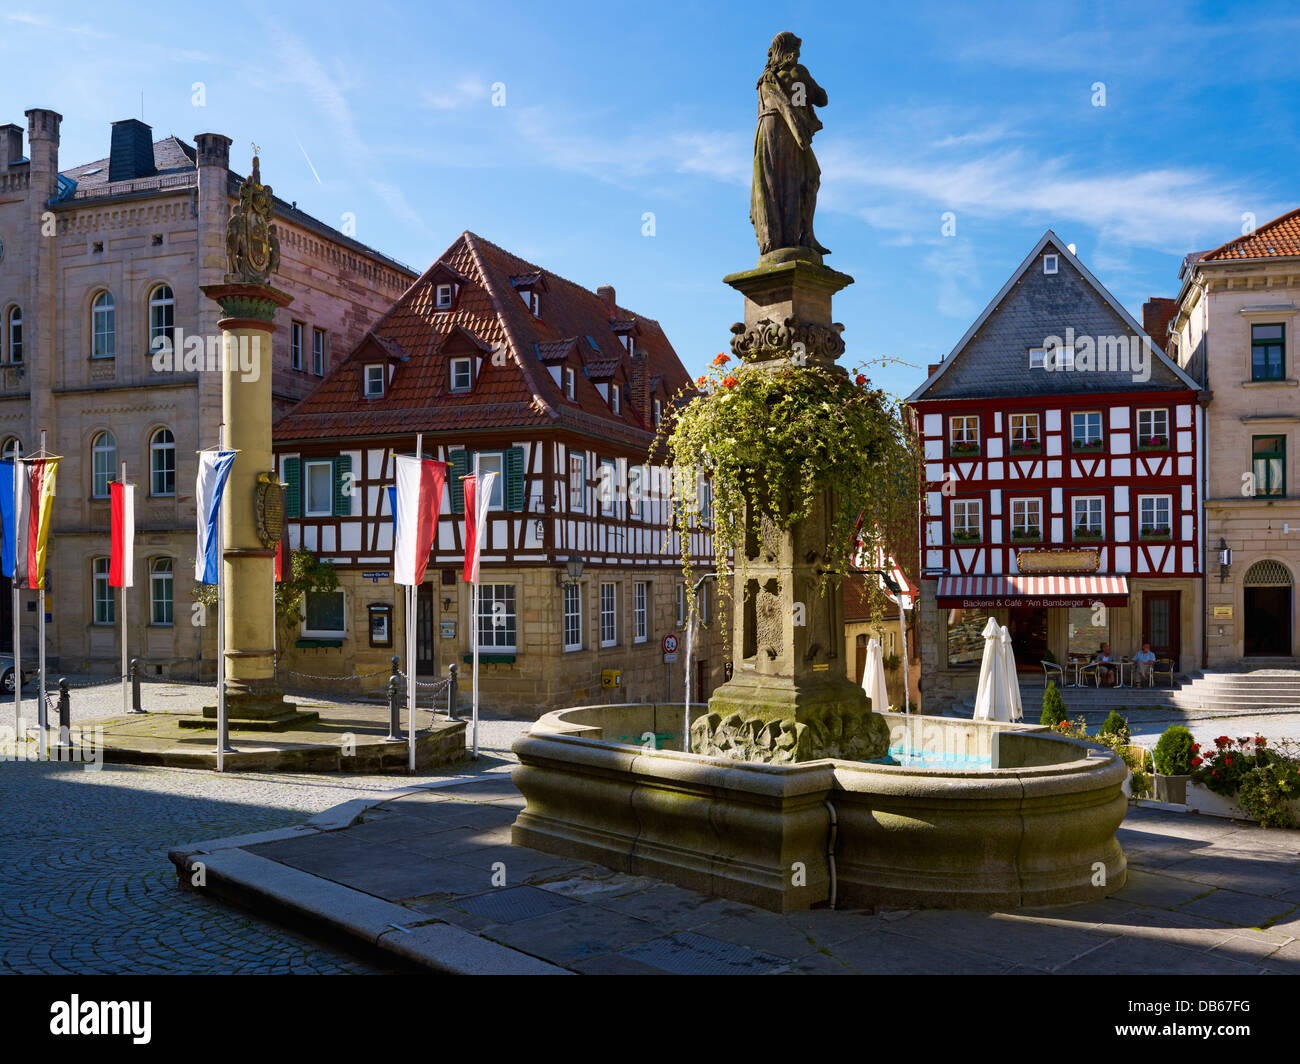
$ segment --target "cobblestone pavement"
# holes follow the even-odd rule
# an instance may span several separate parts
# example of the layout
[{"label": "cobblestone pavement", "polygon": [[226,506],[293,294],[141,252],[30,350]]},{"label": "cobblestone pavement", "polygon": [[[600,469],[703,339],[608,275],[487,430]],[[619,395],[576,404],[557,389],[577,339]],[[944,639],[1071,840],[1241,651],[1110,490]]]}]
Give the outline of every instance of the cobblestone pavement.
[{"label": "cobblestone pavement", "polygon": [[[217,774],[193,770],[110,766],[94,771],[75,764],[0,762],[0,802],[5,813],[0,829],[0,971],[11,973],[362,973],[376,970],[372,966],[199,895],[178,889],[166,850],[180,843],[293,825],[345,801],[405,787],[411,776]],[[488,758],[508,757],[509,744],[527,724],[511,721],[483,721],[480,747]],[[97,716],[120,712],[119,689],[109,684]]]}]

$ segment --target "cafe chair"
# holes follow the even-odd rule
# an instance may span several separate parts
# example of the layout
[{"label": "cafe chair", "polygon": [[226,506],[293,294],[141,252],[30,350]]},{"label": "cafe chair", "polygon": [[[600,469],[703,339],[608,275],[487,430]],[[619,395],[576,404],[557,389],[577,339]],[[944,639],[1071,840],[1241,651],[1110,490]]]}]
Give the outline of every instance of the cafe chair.
[{"label": "cafe chair", "polygon": [[1158,658],[1153,664],[1152,674],[1153,678],[1153,686],[1155,680],[1162,675],[1167,675],[1170,688],[1173,686],[1174,680],[1175,664],[1172,659],[1164,658]]},{"label": "cafe chair", "polygon": [[1063,667],[1057,663],[1044,660],[1040,660],[1040,664],[1044,671],[1044,685],[1046,688],[1047,681],[1055,679],[1058,687],[1063,688],[1067,686],[1065,682],[1065,672]]}]

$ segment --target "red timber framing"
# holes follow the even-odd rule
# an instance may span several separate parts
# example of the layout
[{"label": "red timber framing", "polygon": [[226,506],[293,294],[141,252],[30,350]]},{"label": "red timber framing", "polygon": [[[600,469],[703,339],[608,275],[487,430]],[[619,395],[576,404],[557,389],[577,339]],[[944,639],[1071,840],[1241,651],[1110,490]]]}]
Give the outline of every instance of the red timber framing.
[{"label": "red timber framing", "polygon": [[[1022,548],[1096,548],[1100,553],[1099,572],[1158,576],[1193,576],[1201,574],[1198,459],[1203,418],[1194,390],[1164,390],[1146,392],[993,399],[939,399],[916,402],[917,422],[926,459],[927,498],[922,520],[923,568],[960,576],[1016,573],[1015,554]],[[1040,499],[1041,540],[1012,540],[1013,500]],[[1012,453],[1011,414],[1037,413],[1040,432],[1039,453]],[[955,504],[977,500],[982,510],[979,542],[960,542],[953,536]],[[1072,436],[1072,414],[1101,413],[1101,448],[1076,450]],[[979,418],[979,454],[952,454],[953,419]],[[1091,524],[1100,509],[1099,537],[1076,531],[1076,501]],[[1138,413],[1164,411],[1142,422],[1166,426],[1163,440],[1149,432],[1139,440]],[[1148,499],[1148,522],[1144,527],[1141,500]],[[1085,508],[1080,500],[1099,499],[1099,506]],[[970,422],[958,421],[959,436]]]}]

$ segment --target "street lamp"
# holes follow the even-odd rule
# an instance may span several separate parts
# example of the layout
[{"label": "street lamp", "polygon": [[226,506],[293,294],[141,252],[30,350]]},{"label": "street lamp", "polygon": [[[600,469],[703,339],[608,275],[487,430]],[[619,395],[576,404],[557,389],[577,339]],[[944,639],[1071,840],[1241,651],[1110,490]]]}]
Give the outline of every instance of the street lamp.
[{"label": "street lamp", "polygon": [[1220,583],[1224,582],[1230,574],[1230,569],[1232,562],[1232,551],[1228,546],[1225,539],[1221,537],[1218,547],[1219,551],[1220,577]]},{"label": "street lamp", "polygon": [[[556,586],[561,587],[566,583],[576,583],[580,578],[585,566],[585,560],[575,553],[571,553],[565,564],[564,572],[556,571]],[[567,580],[563,579],[567,574]]]}]

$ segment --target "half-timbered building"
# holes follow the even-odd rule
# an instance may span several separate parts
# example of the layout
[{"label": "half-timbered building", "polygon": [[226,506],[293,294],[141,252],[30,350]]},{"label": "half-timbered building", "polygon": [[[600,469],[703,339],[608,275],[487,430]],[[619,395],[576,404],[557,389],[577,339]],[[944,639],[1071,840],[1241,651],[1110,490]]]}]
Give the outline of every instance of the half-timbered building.
[{"label": "half-timbered building", "polygon": [[[383,668],[404,643],[403,599],[392,583],[393,528],[390,495],[395,455],[421,453],[448,464],[448,478],[428,577],[418,593],[416,667],[427,679],[470,661],[472,624],[478,626],[483,704],[532,710],[585,701],[680,699],[684,688],[685,647],[666,653],[664,635],[683,634],[686,604],[678,540],[670,532],[667,471],[648,460],[654,434],[691,380],[658,323],[619,306],[612,286],[589,291],[466,231],[381,318],[323,384],[275,425],[275,445],[281,478],[287,486],[289,543],[334,564],[342,582],[338,592],[307,595],[304,622],[284,657],[288,668],[306,675],[367,673]],[[483,549],[479,616],[471,618],[469,587],[462,580],[464,503],[461,477],[471,473],[497,472]],[[692,668],[695,697],[706,697],[723,672],[715,592],[706,587]],[[709,544],[703,529],[693,536],[692,553],[704,564]]]},{"label": "half-timbered building", "polygon": [[909,398],[925,450],[927,493],[921,521],[921,630],[924,706],[929,713],[972,695],[984,645],[980,633],[990,615],[1010,630],[1019,668],[1042,674],[1041,662],[1092,656],[1106,642],[1116,658],[1133,655],[1148,640],[1156,654],[1187,670],[1200,662],[1203,556],[1200,481],[1204,432],[1199,386],[1167,356],[1061,240],[1047,232],[949,354]]}]

